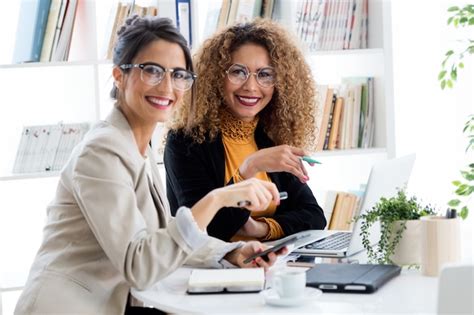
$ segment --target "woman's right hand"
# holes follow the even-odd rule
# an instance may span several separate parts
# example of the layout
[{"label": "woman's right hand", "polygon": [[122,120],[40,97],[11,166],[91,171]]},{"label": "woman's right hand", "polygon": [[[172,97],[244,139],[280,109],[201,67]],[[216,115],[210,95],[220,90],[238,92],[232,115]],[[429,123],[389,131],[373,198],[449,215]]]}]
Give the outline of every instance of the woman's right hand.
[{"label": "woman's right hand", "polygon": [[301,158],[306,155],[310,155],[303,149],[286,145],[280,145],[278,146],[262,149],[261,149],[247,157],[239,168],[239,171],[242,177],[246,179],[254,177],[257,172],[287,172],[292,174],[299,178],[302,183],[306,183],[309,179],[307,172],[302,162]]},{"label": "woman's right hand", "polygon": [[249,203],[243,207],[253,211],[262,211],[266,209],[272,200],[278,204],[280,201],[279,193],[275,185],[271,182],[264,181],[254,178],[213,190],[200,200],[191,208],[193,216],[200,229],[204,231],[207,226],[219,209],[226,207],[240,207],[239,202],[248,201]]},{"label": "woman's right hand", "polygon": [[[273,201],[279,204],[280,200],[278,189],[274,183],[260,180],[255,178],[252,178],[238,183],[222,187],[213,191],[214,194],[218,195],[221,202],[221,207],[244,207],[251,211],[258,211],[267,209],[271,201]],[[241,205],[238,203],[248,201],[248,205]]]}]

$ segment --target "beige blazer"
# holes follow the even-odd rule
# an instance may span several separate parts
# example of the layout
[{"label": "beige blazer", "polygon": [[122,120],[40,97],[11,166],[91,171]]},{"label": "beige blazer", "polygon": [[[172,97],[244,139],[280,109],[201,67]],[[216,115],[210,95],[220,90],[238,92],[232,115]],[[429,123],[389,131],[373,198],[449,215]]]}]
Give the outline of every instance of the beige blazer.
[{"label": "beige blazer", "polygon": [[240,245],[221,242],[200,231],[187,208],[181,208],[175,219],[170,216],[169,208],[157,169],[149,150],[153,185],[147,175],[144,158],[140,155],[130,127],[125,117],[118,108],[114,108],[108,118],[94,126],[79,146],[75,148],[69,161],[61,173],[55,197],[47,209],[47,222],[43,232],[43,241],[32,266],[27,282],[15,310],[15,314],[50,313],[123,314],[131,288],[146,289],[185,263],[203,266],[222,267],[219,262],[225,253]]}]

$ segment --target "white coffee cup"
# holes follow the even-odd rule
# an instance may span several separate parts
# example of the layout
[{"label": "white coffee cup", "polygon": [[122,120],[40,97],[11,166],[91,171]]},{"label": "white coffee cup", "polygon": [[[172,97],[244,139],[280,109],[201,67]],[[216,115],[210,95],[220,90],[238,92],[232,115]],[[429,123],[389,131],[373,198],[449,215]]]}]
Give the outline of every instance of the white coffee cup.
[{"label": "white coffee cup", "polygon": [[306,275],[305,271],[301,270],[282,270],[275,273],[273,277],[273,282],[272,282],[274,290],[275,290],[280,298],[298,298],[303,297],[306,284]]}]

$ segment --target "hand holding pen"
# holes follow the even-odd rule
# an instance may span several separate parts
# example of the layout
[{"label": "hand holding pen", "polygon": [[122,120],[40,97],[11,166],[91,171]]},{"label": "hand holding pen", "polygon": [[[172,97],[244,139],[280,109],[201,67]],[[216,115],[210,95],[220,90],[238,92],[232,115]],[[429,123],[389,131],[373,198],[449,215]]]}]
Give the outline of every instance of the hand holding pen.
[{"label": "hand holding pen", "polygon": [[321,162],[309,156],[305,156],[301,157],[301,160],[306,162],[310,164],[311,165],[318,164],[322,164]]},{"label": "hand holding pen", "polygon": [[[247,207],[251,205],[251,202],[248,200],[242,200],[237,203],[237,207]],[[280,192],[279,193],[280,200],[284,200],[288,198],[288,193],[284,191]]]},{"label": "hand holding pen", "polygon": [[273,201],[279,205],[280,200],[280,196],[277,188],[275,184],[271,182],[262,180],[255,178],[246,180],[214,190],[214,194],[216,201],[220,207],[234,207],[238,206],[238,203],[244,201],[240,203],[240,207],[244,207],[251,211],[262,211],[268,208],[269,204]]}]

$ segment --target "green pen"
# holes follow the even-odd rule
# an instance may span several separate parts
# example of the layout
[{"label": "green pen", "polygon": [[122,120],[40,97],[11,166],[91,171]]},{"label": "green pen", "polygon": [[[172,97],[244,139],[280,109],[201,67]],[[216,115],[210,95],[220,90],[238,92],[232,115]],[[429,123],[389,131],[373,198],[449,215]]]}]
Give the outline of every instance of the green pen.
[{"label": "green pen", "polygon": [[304,156],[300,158],[302,159],[301,160],[305,161],[309,163],[322,164],[322,163],[316,160],[309,156]]}]

